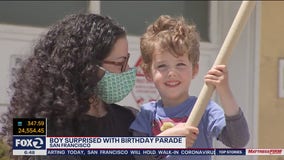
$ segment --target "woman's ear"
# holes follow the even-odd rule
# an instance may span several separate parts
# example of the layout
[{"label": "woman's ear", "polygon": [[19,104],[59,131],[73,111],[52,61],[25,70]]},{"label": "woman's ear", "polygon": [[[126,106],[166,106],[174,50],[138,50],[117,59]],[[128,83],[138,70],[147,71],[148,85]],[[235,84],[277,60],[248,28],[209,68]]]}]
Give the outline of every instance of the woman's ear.
[{"label": "woman's ear", "polygon": [[152,77],[150,71],[147,71],[147,70],[143,68],[143,72],[146,79],[146,80],[151,81],[152,81]]},{"label": "woman's ear", "polygon": [[152,82],[153,79],[152,78],[151,74],[147,72],[144,72],[144,75],[146,79],[147,80]]},{"label": "woman's ear", "polygon": [[199,71],[199,64],[197,63],[193,65],[192,74],[192,75],[193,78],[191,79],[195,78],[196,74],[197,75]]}]

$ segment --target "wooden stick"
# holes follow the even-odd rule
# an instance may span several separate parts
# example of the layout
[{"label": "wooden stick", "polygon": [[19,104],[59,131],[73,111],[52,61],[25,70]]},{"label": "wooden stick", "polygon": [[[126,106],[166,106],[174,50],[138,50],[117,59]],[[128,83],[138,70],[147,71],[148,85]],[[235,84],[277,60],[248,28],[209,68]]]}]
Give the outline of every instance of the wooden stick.
[{"label": "wooden stick", "polygon": [[[213,66],[227,63],[230,56],[233,48],[236,43],[238,40],[241,32],[248,18],[256,3],[255,1],[243,1],[235,18],[229,31],[221,48]],[[210,99],[214,91],[215,87],[211,85],[204,84],[202,89],[195,104],[189,117],[187,120],[186,125],[190,126],[194,126],[197,127],[207,106]]]}]

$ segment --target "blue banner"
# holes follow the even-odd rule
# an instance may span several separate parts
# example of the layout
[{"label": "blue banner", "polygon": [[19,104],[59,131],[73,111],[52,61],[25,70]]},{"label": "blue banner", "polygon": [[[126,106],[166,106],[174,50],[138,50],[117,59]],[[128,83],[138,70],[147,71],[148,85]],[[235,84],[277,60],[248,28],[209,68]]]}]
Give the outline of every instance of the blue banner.
[{"label": "blue banner", "polygon": [[245,155],[246,151],[245,149],[47,149],[47,155]]},{"label": "blue banner", "polygon": [[44,136],[13,136],[13,150],[21,149],[19,150],[26,149],[30,149],[39,150],[46,149],[46,137]]}]

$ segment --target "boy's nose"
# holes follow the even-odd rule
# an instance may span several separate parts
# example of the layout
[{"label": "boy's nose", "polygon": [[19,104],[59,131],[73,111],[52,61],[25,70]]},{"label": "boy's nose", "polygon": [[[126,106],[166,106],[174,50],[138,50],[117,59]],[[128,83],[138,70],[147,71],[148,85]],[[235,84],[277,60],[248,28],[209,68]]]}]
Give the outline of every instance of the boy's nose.
[{"label": "boy's nose", "polygon": [[170,68],[168,72],[168,77],[176,77],[176,69],[174,68]]}]

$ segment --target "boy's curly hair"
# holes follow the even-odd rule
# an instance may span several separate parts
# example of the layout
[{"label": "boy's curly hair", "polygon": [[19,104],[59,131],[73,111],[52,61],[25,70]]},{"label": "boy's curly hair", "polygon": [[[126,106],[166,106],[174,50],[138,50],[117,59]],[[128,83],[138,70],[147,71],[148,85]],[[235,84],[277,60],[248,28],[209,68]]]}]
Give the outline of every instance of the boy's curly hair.
[{"label": "boy's curly hair", "polygon": [[154,50],[167,51],[176,56],[180,56],[187,53],[189,59],[192,63],[194,65],[198,63],[200,54],[199,47],[200,36],[197,30],[195,25],[187,23],[183,17],[179,17],[175,18],[168,15],[161,15],[158,19],[148,26],[146,32],[142,36],[140,40],[140,48],[142,56],[143,62],[141,66],[145,72],[150,73],[150,67],[152,63],[152,55]]},{"label": "boy's curly hair", "polygon": [[99,78],[97,73],[98,69],[95,65],[100,65],[102,60],[107,57],[118,38],[126,37],[126,30],[110,18],[94,14],[84,14],[82,13],[69,15],[54,25],[51,26],[45,35],[43,35],[34,48],[33,53],[26,59],[21,67],[16,73],[14,79],[10,88],[12,92],[10,103],[8,107],[8,112],[3,115],[1,119],[3,126],[1,132],[1,136],[7,138],[8,144],[12,147],[13,118],[47,118],[48,122],[47,133],[50,136],[69,136],[76,135],[76,121],[73,120],[89,109],[89,104],[88,99],[96,95],[95,88]]}]

